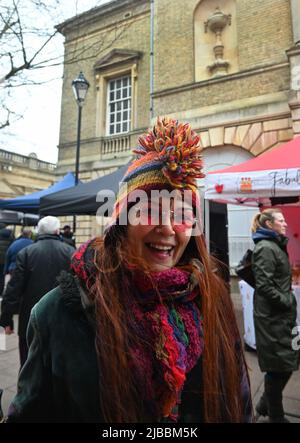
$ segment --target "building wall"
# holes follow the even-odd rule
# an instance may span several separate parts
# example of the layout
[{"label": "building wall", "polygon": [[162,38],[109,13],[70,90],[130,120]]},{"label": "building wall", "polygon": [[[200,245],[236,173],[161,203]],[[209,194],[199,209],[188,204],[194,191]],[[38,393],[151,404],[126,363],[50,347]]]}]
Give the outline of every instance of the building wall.
[{"label": "building wall", "polygon": [[[148,126],[149,120],[149,29],[150,25],[149,12],[149,5],[147,1],[139,2],[121,2],[129,5],[104,15],[98,21],[94,20],[86,25],[79,26],[75,30],[71,26],[71,32],[66,34],[65,53],[65,63],[62,100],[58,166],[60,171],[65,171],[73,158],[75,162],[75,155],[77,131],[77,107],[71,86],[72,80],[78,75],[79,71],[83,71],[90,84],[90,88],[87,95],[82,114],[81,139],[81,171],[87,172],[93,169],[101,169],[106,168],[108,164],[98,163],[101,158],[101,138],[106,134],[99,134],[97,130],[98,120],[103,117],[99,111],[100,104],[98,99],[100,86],[97,80],[97,73],[94,66],[96,62],[113,49],[138,51],[142,54],[137,63],[137,100],[135,112],[136,118],[135,125],[132,129],[132,139],[136,139],[133,133]],[[68,65],[68,59],[80,57],[84,53],[84,59]],[[118,160],[112,163],[118,165]],[[130,155],[129,148],[126,156]]]},{"label": "building wall", "polygon": [[[189,0],[185,2],[178,0],[154,0],[154,115],[168,115],[189,122],[201,135],[203,149],[218,147],[225,151],[229,146],[245,150],[253,157],[300,134],[300,48],[297,42],[300,26],[300,19],[295,1],[290,0]],[[64,74],[58,171],[65,172],[69,165],[75,163],[75,152],[77,121],[77,108],[69,85],[82,69],[91,85],[83,110],[81,156],[81,178],[87,179],[112,171],[130,158],[130,147],[135,146],[138,137],[150,124],[149,111],[150,75],[150,0],[117,0],[106,6],[99,7],[61,25],[60,31],[66,36],[66,61]],[[112,50],[130,50],[140,54],[135,61],[128,64],[136,88],[135,101],[135,115],[130,133],[110,141],[103,131],[105,104],[103,89],[108,69],[123,70],[122,54],[111,54]],[[226,26],[218,36],[210,25],[217,12],[216,7],[227,16]],[[85,60],[67,64],[73,52],[79,59],[82,52],[87,55]],[[222,56],[216,54],[218,44],[224,47]],[[85,235],[91,221],[85,220]],[[106,56],[110,60],[108,68],[103,61]],[[97,62],[101,65],[99,69],[94,67]]]},{"label": "building wall", "polygon": [[36,159],[36,157],[26,156],[4,150],[0,150],[0,199],[13,198],[47,188],[56,181],[55,170],[56,165]]},{"label": "building wall", "polygon": [[[234,3],[223,0],[201,0],[189,0],[188,3],[174,0],[171,8],[168,0],[156,0],[155,41],[155,90],[159,91],[169,88],[177,87],[194,82],[194,43],[201,46],[202,42],[195,42],[194,18],[198,27],[204,28],[204,24],[213,12],[215,5],[219,5],[222,11],[229,13],[233,12],[228,7],[228,3]],[[239,72],[262,65],[278,63],[288,60],[284,51],[291,47],[293,42],[292,37],[290,2],[286,0],[269,0],[265,1],[259,0],[235,0],[236,6],[236,25],[237,31],[235,35],[238,58]],[[232,26],[227,26],[224,32],[231,32]],[[211,40],[211,46],[213,46],[215,39],[212,33]],[[167,62],[162,70],[162,59]],[[201,8],[201,15],[197,14],[197,10]]]}]

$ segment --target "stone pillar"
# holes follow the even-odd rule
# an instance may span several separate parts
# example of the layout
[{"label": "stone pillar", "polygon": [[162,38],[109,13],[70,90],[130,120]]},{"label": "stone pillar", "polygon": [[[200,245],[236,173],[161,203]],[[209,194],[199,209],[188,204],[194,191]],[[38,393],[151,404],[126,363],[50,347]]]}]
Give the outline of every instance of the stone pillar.
[{"label": "stone pillar", "polygon": [[291,4],[291,9],[292,23],[293,33],[294,45],[300,45],[300,0],[290,0]]}]

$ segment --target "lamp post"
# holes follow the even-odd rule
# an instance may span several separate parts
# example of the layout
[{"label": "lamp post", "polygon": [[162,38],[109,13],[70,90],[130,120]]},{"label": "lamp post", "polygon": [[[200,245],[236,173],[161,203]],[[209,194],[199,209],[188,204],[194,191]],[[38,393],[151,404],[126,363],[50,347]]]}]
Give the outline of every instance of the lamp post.
[{"label": "lamp post", "polygon": [[[75,185],[79,184],[78,183],[79,169],[80,147],[81,122],[82,109],[87,93],[89,87],[89,83],[84,76],[82,72],[80,72],[77,78],[72,81],[72,86],[74,94],[78,107],[78,113],[77,136],[76,156],[75,171]],[[76,216],[74,216],[73,221],[73,232],[77,231],[76,230]]]}]

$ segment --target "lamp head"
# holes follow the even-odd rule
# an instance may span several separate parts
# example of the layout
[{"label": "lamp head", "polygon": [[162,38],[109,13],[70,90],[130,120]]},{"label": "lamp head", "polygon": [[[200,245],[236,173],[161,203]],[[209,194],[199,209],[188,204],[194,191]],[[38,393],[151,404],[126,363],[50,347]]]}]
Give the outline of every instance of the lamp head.
[{"label": "lamp head", "polygon": [[75,98],[79,106],[82,106],[85,100],[87,92],[89,87],[89,83],[86,79],[81,71],[78,76],[77,78],[72,81],[72,85]]}]

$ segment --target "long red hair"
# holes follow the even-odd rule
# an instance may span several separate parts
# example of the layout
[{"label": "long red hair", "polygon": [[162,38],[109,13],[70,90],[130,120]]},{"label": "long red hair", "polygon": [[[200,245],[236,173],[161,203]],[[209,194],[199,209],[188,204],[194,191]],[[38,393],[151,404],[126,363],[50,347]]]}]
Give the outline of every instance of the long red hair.
[{"label": "long red hair", "polygon": [[[149,417],[144,417],[139,388],[134,381],[130,364],[129,342],[132,346],[137,338],[132,336],[125,320],[131,313],[127,311],[123,301],[131,291],[129,271],[123,262],[128,261],[147,269],[147,264],[140,258],[129,252],[125,234],[116,235],[113,242],[105,242],[100,238],[96,240],[94,246],[96,250],[95,262],[97,269],[96,280],[89,294],[95,302],[96,316],[96,346],[100,371],[100,400],[103,417],[106,422],[134,422],[149,421]],[[204,335],[204,346],[202,371],[203,383],[203,398],[198,400],[204,404],[204,422],[239,422],[243,420],[244,407],[241,389],[242,372],[245,361],[242,350],[237,354],[236,345],[242,346],[228,287],[220,277],[217,262],[208,253],[203,236],[191,238],[180,264],[188,266],[191,258],[197,258],[202,264],[202,272],[193,269],[199,282],[200,304],[203,317]]]}]

